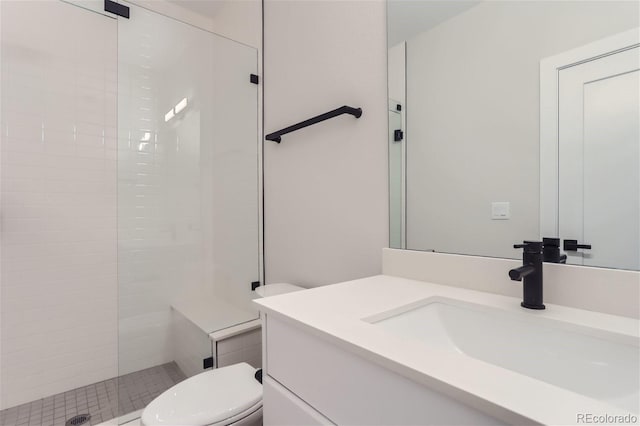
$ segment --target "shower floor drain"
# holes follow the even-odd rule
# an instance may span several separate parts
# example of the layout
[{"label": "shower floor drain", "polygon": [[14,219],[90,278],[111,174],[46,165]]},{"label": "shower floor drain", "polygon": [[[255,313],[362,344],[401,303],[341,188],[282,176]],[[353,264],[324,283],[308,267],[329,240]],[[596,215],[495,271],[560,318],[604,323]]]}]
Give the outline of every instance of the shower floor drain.
[{"label": "shower floor drain", "polygon": [[80,414],[82,415],[77,415],[71,418],[66,421],[65,426],[77,426],[82,425],[86,423],[91,419],[91,415],[89,414]]}]

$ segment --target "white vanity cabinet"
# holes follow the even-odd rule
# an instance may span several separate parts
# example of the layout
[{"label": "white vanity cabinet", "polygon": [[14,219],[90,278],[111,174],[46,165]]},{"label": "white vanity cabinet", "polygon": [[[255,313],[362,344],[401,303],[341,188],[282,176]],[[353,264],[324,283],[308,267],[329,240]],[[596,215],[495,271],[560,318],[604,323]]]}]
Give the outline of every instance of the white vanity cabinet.
[{"label": "white vanity cabinet", "polygon": [[[637,319],[572,308],[548,303],[546,311],[528,310],[520,306],[521,297],[512,297],[390,276],[382,275],[257,300],[263,321],[264,425],[479,425],[578,424],[580,413],[605,413],[618,416],[639,416],[637,371],[640,339]],[[602,386],[601,377],[605,366],[617,366],[606,371],[609,387]]]},{"label": "white vanity cabinet", "polygon": [[315,426],[332,425],[333,423],[308,404],[267,375],[263,377],[263,406],[266,410],[263,409],[263,425],[296,426]]},{"label": "white vanity cabinet", "polygon": [[337,344],[309,327],[273,313],[263,314],[264,366],[264,426],[287,425],[430,425],[462,424],[485,425],[505,424],[498,420],[366,359]]}]

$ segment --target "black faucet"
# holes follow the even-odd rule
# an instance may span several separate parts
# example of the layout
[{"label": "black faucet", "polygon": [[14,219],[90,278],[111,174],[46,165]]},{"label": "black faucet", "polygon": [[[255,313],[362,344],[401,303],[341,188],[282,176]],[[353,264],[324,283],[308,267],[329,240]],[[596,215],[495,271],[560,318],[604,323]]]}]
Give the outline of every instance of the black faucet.
[{"label": "black faucet", "polygon": [[548,238],[544,237],[543,240],[543,262],[553,263],[566,264],[567,258],[567,254],[560,254],[560,238]]},{"label": "black faucet", "polygon": [[534,309],[538,310],[545,309],[543,302],[543,243],[536,241],[524,241],[523,244],[514,245],[514,248],[523,248],[523,266],[509,271],[509,277],[515,281],[522,281],[524,278],[523,289],[523,300],[520,306],[530,309]]}]

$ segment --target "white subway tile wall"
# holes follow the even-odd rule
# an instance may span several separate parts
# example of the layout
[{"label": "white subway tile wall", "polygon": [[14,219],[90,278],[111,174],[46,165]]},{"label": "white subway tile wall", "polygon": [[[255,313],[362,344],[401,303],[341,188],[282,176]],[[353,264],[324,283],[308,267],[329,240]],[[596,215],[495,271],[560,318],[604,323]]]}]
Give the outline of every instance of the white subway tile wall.
[{"label": "white subway tile wall", "polygon": [[249,332],[237,335],[217,342],[217,366],[218,368],[242,362],[246,362],[256,368],[262,368],[262,332],[260,328]]},{"label": "white subway tile wall", "polygon": [[0,150],[1,212],[1,378],[0,405],[5,408],[117,376],[116,193],[117,36],[115,20],[60,2],[40,1],[35,8],[32,2],[4,1],[2,5],[2,93]]}]

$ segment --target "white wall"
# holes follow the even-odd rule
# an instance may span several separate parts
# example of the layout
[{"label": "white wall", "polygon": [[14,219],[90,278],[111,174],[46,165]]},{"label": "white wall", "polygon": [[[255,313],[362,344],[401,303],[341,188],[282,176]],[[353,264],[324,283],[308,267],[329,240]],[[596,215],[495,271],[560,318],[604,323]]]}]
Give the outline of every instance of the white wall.
[{"label": "white wall", "polygon": [[220,7],[216,14],[211,18],[212,22],[211,28],[216,33],[256,48],[262,49],[262,5],[260,0],[216,0]]},{"label": "white wall", "polygon": [[[436,251],[516,258],[521,254],[511,248],[518,240],[539,238],[539,63],[541,59],[638,25],[638,2],[497,2],[489,1],[480,4],[407,42],[407,123],[408,127],[407,248],[432,249]],[[490,216],[491,201],[511,201],[511,220],[492,221]]]},{"label": "white wall", "polygon": [[135,4],[193,25],[256,48],[262,48],[262,29],[261,25],[262,19],[262,9],[261,0],[216,0],[212,1],[190,0],[133,0],[129,2]]},{"label": "white wall", "polygon": [[364,108],[362,117],[342,116],[284,136],[281,144],[264,141],[265,225],[266,282],[290,282],[311,287],[379,273],[381,269],[381,247],[388,246],[387,118],[385,2],[380,1],[286,1],[266,0],[264,6],[264,85],[265,134],[344,105]]},{"label": "white wall", "polygon": [[399,102],[404,106],[406,106],[406,43],[402,42],[388,49],[388,97],[393,100]]}]

